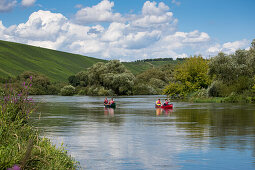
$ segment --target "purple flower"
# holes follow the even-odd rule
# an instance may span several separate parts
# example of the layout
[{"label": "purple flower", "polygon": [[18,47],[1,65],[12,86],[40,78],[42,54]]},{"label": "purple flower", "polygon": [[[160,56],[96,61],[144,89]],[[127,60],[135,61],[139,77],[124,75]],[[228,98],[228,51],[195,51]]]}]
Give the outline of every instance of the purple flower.
[{"label": "purple flower", "polygon": [[23,82],[23,86],[25,86],[26,82]]},{"label": "purple flower", "polygon": [[32,76],[30,76],[30,80],[32,80]]},{"label": "purple flower", "polygon": [[32,85],[33,84],[28,85],[31,87]]},{"label": "purple flower", "polygon": [[21,170],[19,166],[18,165],[14,165],[12,168],[8,168],[8,170]]}]

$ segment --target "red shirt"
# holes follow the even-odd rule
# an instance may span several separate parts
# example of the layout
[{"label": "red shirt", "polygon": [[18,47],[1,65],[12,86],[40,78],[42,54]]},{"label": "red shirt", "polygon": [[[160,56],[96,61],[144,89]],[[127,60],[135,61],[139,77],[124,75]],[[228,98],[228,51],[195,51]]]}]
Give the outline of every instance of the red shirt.
[{"label": "red shirt", "polygon": [[107,104],[108,102],[108,100],[106,98],[104,101],[104,104]]}]

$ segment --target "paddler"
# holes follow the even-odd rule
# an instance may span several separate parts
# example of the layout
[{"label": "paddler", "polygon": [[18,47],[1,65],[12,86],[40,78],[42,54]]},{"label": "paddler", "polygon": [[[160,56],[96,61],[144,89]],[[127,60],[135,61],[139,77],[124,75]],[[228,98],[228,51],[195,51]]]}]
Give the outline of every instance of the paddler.
[{"label": "paddler", "polygon": [[159,98],[156,102],[157,107],[158,106],[161,106],[161,102]]},{"label": "paddler", "polygon": [[107,97],[105,97],[104,104],[104,105],[108,105],[108,101]]},{"label": "paddler", "polygon": [[169,104],[169,103],[168,99],[165,99],[165,101],[163,105],[164,106],[170,105]]},{"label": "paddler", "polygon": [[114,103],[114,99],[112,97],[111,100],[109,103],[110,105]]}]

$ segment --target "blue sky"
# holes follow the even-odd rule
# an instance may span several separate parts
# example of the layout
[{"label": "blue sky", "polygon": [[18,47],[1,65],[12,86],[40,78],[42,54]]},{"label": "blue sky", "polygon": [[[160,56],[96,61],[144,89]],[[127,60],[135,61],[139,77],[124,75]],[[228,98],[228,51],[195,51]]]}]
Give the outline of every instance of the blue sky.
[{"label": "blue sky", "polygon": [[163,57],[186,57],[200,54],[206,57],[215,55],[220,51],[230,54],[237,49],[247,49],[250,45],[251,41],[255,38],[255,11],[253,8],[255,5],[255,0],[157,0],[153,1],[137,0],[71,0],[66,1],[48,0],[0,0],[0,36],[2,40],[12,41],[90,56],[105,59],[119,59],[123,61],[130,61],[139,59]]}]

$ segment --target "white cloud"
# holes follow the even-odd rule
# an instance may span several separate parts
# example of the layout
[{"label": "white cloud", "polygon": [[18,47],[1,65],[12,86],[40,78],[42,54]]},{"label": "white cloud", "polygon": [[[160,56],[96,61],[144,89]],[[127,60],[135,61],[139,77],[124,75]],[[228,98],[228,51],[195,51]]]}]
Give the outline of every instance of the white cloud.
[{"label": "white cloud", "polygon": [[21,1],[22,6],[27,7],[33,6],[35,4],[36,0],[22,0],[22,3]]},{"label": "white cloud", "polygon": [[143,15],[153,15],[157,16],[164,15],[169,9],[169,7],[162,2],[159,3],[157,8],[157,4],[154,0],[154,2],[146,1],[143,6],[143,7],[142,11]]},{"label": "white cloud", "polygon": [[227,54],[231,54],[235,52],[236,50],[241,49],[249,49],[250,41],[245,39],[242,39],[244,40],[229,42],[225,43],[221,45],[222,44],[216,43],[216,44],[212,46],[207,49],[207,52],[212,55],[217,55],[217,53],[222,52],[226,53]]},{"label": "white cloud", "polygon": [[102,37],[102,40],[107,41],[116,41],[122,37],[123,35],[123,30],[124,30],[126,26],[125,24],[113,22],[114,23],[111,23],[108,29],[104,34]]},{"label": "white cloud", "polygon": [[133,16],[132,20],[130,22],[133,27],[135,27],[139,28],[143,30],[146,29],[146,30],[159,29],[165,32],[174,32],[176,29],[176,27],[178,20],[173,17],[173,13],[169,11],[169,7],[167,6],[162,2],[160,2],[157,6],[157,3],[155,2],[146,1],[143,6],[142,11],[142,15],[138,16]]},{"label": "white cloud", "polygon": [[64,27],[66,22],[67,22],[67,18],[62,15],[63,14],[57,13],[52,13],[49,11],[44,11],[40,10],[37,12],[35,12],[30,15],[29,19],[26,23],[22,23],[18,25],[15,32],[16,36],[23,38],[34,40],[42,41],[49,40],[56,40],[60,33],[64,31]]},{"label": "white cloud", "polygon": [[77,22],[83,24],[87,24],[101,22],[108,22],[119,21],[122,19],[120,13],[113,13],[112,10],[113,5],[114,7],[114,2],[110,2],[109,0],[103,0],[98,4],[94,6],[90,7],[86,7],[81,9],[76,13],[75,18]]},{"label": "white cloud", "polygon": [[[231,52],[239,48],[244,48],[248,46],[247,40],[226,43],[222,45],[212,41],[211,37],[207,33],[196,30],[188,32],[177,31],[177,20],[173,15],[168,6],[163,3],[150,2],[148,1],[144,3],[140,14],[127,15],[124,20],[121,15],[112,12],[112,8],[115,4],[107,0],[103,0],[97,5],[90,7],[86,7],[78,11],[76,15],[80,12],[84,14],[79,22],[73,22],[62,14],[53,12],[40,10],[31,14],[26,23],[5,27],[0,20],[0,39],[33,45],[85,55],[105,59],[119,59],[123,61],[127,61],[140,59],[162,57],[187,57],[188,55],[199,54],[211,55],[219,51]],[[102,24],[99,22],[109,22],[109,24]]]},{"label": "white cloud", "polygon": [[245,40],[230,42],[224,43],[222,46],[222,51],[228,53],[228,54],[233,53],[237,50],[240,49],[244,49],[248,47],[250,43],[248,40],[244,39]]},{"label": "white cloud", "polygon": [[0,12],[6,12],[12,10],[13,8],[17,3],[17,1],[15,0],[0,0]]}]

